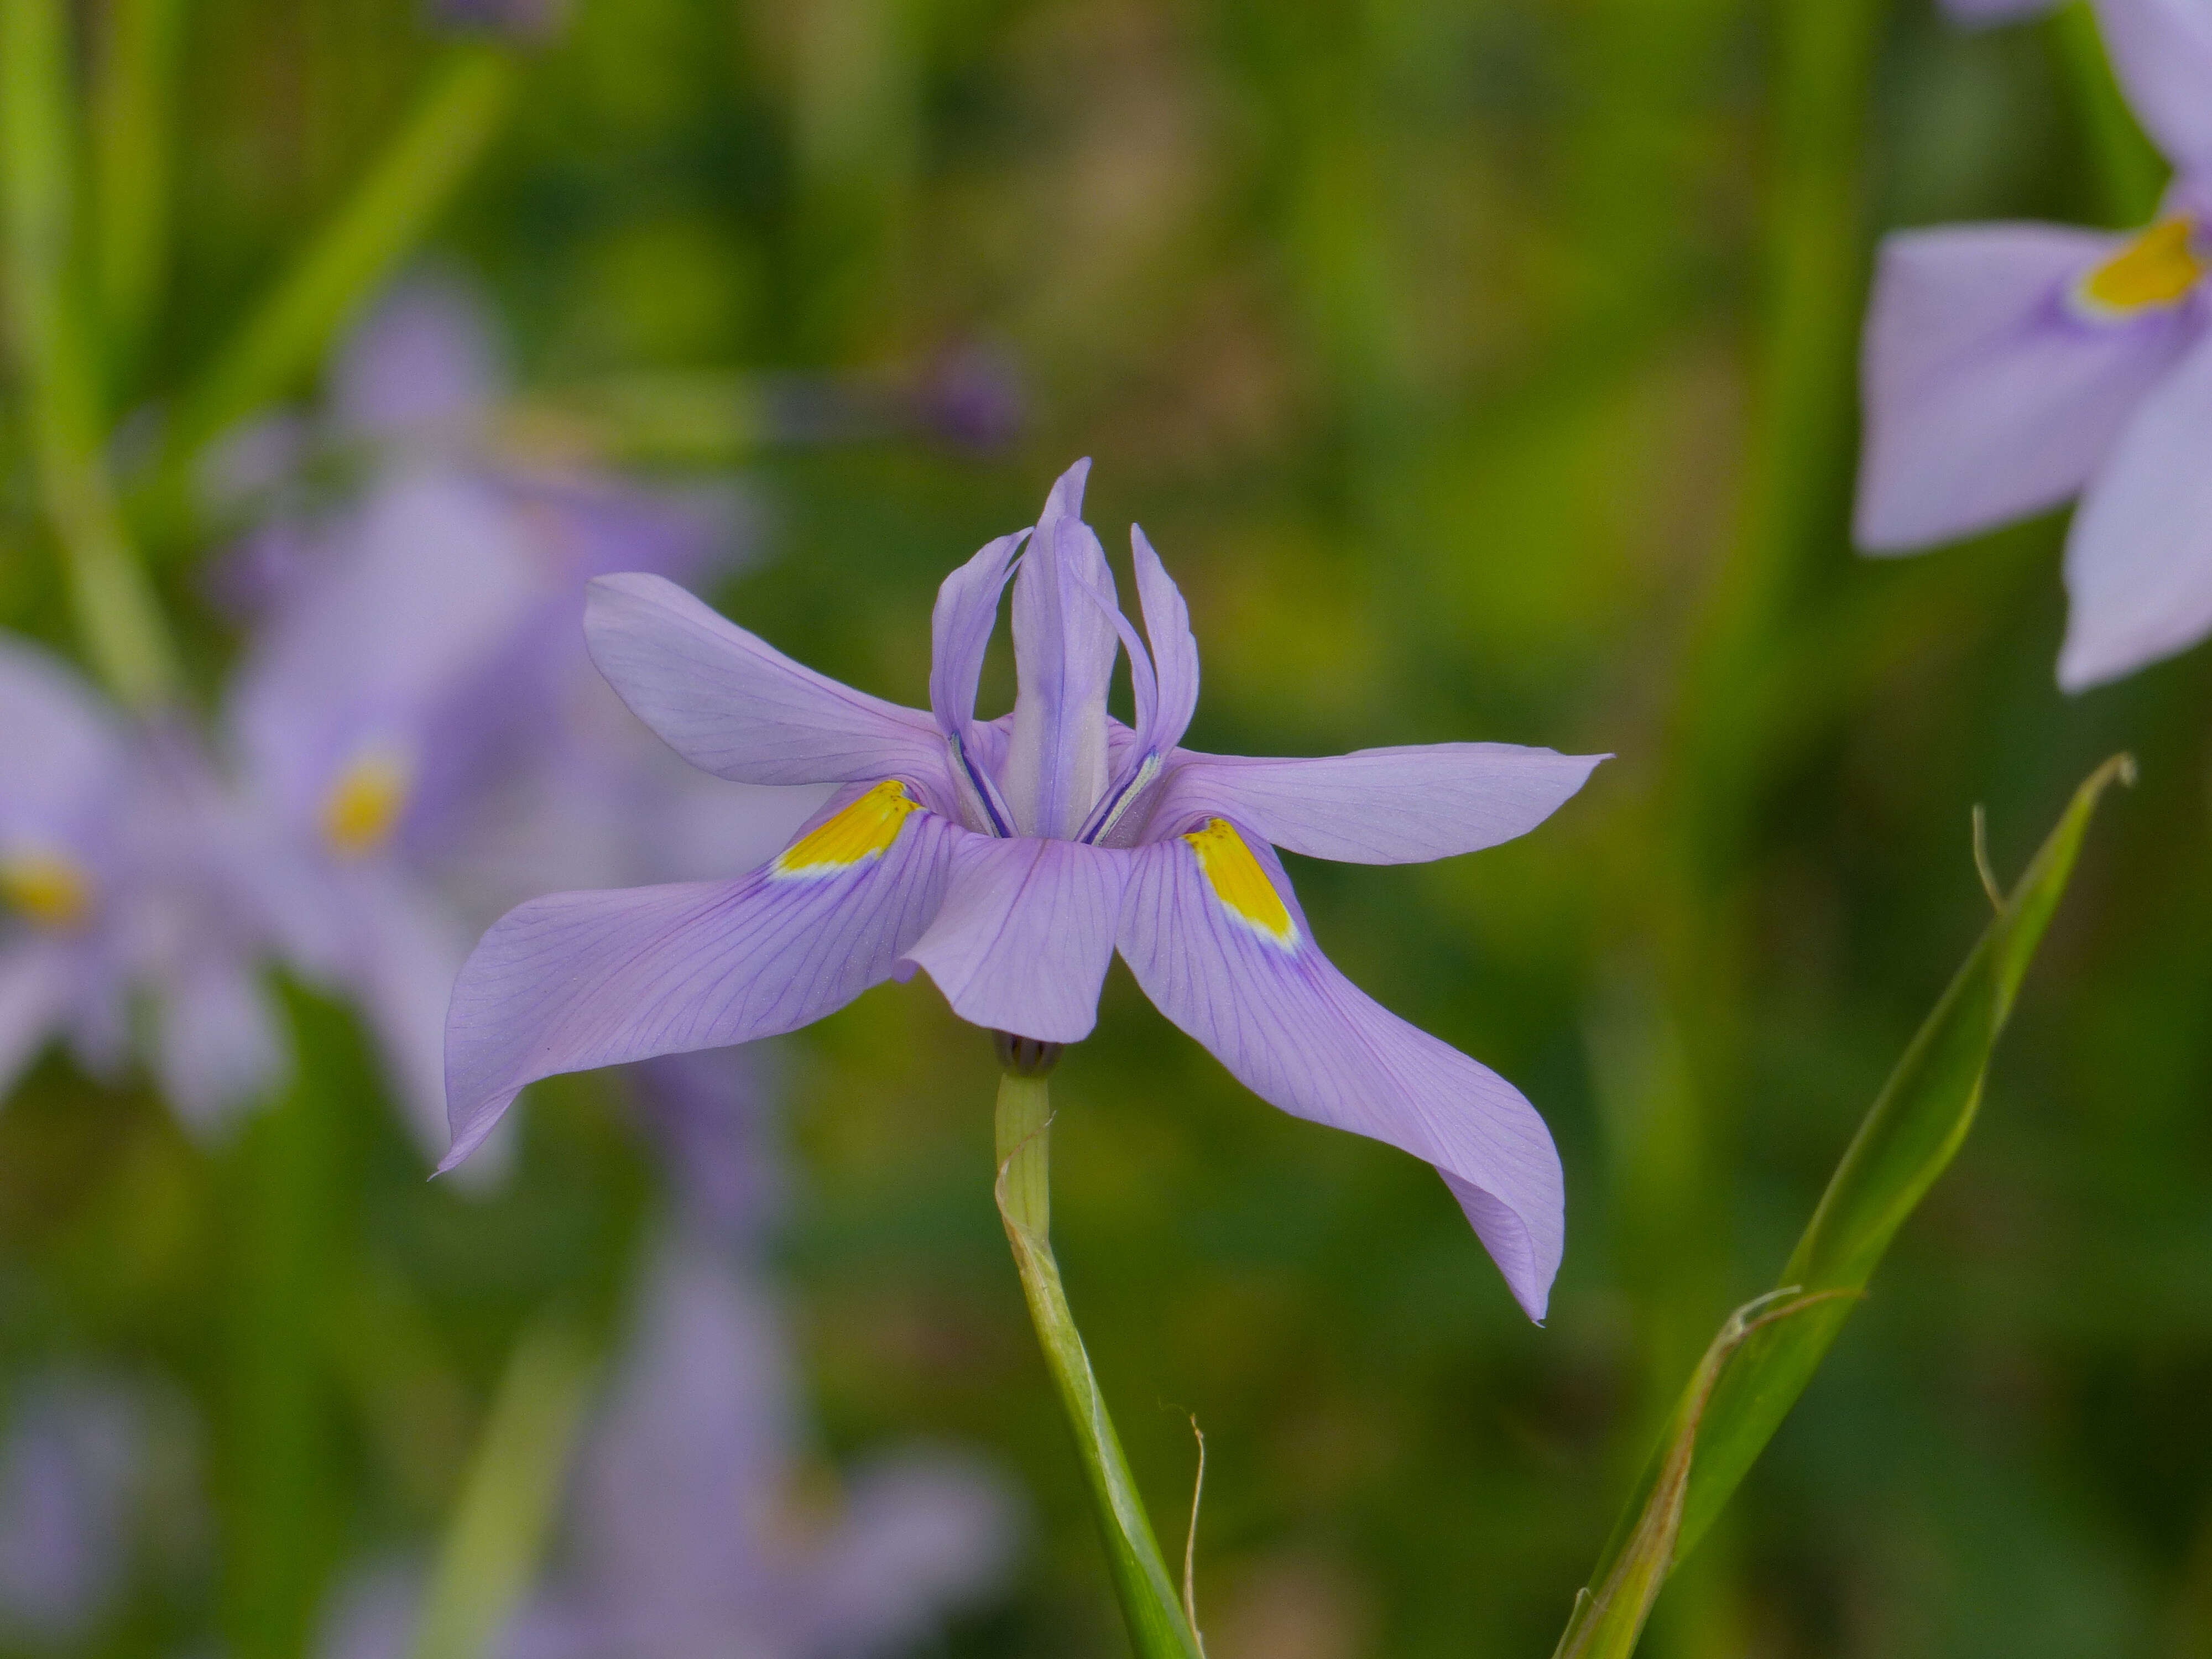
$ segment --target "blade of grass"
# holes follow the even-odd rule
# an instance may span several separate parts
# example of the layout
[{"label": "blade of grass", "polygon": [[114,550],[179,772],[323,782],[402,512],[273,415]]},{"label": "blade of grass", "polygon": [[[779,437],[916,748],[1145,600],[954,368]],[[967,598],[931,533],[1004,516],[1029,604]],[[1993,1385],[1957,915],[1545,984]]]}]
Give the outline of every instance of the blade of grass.
[{"label": "blade of grass", "polygon": [[511,55],[493,46],[453,47],[407,118],[353,192],[218,353],[176,410],[167,437],[157,507],[174,507],[193,459],[205,444],[288,390],[320,360],[334,336],[396,264],[412,248],[470,172],[495,132],[509,101],[518,64]]},{"label": "blade of grass", "polygon": [[2073,0],[2052,15],[2045,26],[2050,48],[2069,88],[2095,170],[2095,180],[2105,222],[2119,228],[2144,224],[2154,215],[2171,170],[2142,129],[2118,81],[2106,52],[2094,12],[2086,0]]},{"label": "blade of grass", "polygon": [[2065,889],[2099,797],[2115,779],[2132,776],[2132,761],[2122,755],[2106,763],[2083,784],[1899,1062],[1857,1132],[1780,1279],[1795,1303],[1747,1322],[1740,1310],[1694,1376],[1662,1444],[1639,1480],[1599,1560],[1562,1640],[1560,1655],[1624,1656],[1631,1652],[1661,1583],[1704,1535],[1808,1382],[1898,1230],[1954,1156],[1974,1121],[1990,1054],[2029,963]]},{"label": "blade of grass", "polygon": [[564,1322],[550,1318],[525,1334],[509,1363],[436,1559],[410,1659],[482,1659],[536,1577],[588,1398],[593,1365],[579,1333]]},{"label": "blade of grass", "polygon": [[9,323],[22,387],[41,506],[60,549],[76,620],[91,666],[119,700],[133,708],[149,708],[171,700],[178,683],[174,656],[151,586],[129,544],[103,457],[101,397],[71,271],[77,141],[65,12],[58,0],[0,0],[0,241],[4,241]]},{"label": "blade of grass", "polygon": [[111,0],[93,100],[94,188],[93,250],[97,290],[110,373],[134,362],[145,343],[167,263],[173,87],[185,0]]},{"label": "blade of grass", "polygon": [[1204,1659],[1163,1557],[1067,1303],[1049,1240],[1049,1097],[1043,1076],[1003,1075],[997,1103],[996,1139],[1000,1167],[994,1190],[1034,1323],[1075,1439],[1113,1578],[1133,1647],[1142,1659]]}]

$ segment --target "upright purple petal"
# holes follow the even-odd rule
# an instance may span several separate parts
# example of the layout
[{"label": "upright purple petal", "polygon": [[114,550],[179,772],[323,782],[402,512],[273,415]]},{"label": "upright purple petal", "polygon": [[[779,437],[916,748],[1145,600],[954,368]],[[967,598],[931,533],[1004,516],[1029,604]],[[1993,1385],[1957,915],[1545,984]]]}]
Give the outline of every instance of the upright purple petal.
[{"label": "upright purple petal", "polygon": [[2071,529],[2065,564],[2071,608],[2058,672],[2063,687],[2073,691],[2106,682],[2193,645],[2212,631],[2212,338],[2208,338],[2147,398],[2084,497]]},{"label": "upright purple petal", "polygon": [[1346,862],[1386,864],[1426,861],[1487,848],[1528,833],[1576,793],[1604,757],[1568,756],[1547,749],[1486,742],[1369,750],[1329,757],[1272,759],[1180,753],[1170,764],[1151,813],[1146,839],[1179,834],[1196,817],[1218,815],[1240,821],[1273,844],[1305,855]]},{"label": "upright purple petal", "polygon": [[447,1079],[453,1147],[442,1167],[452,1168],[483,1139],[522,1086],[544,1076],[663,1054],[729,1045],[793,1030],[830,1013],[887,976],[937,913],[954,825],[928,811],[911,810],[881,845],[829,847],[822,858],[793,862],[854,803],[845,803],[770,864],[739,880],[550,896],[520,907],[492,928],[470,957],[455,986],[447,1030]]},{"label": "upright purple petal", "polygon": [[1014,584],[1012,618],[1018,683],[1012,733],[1000,781],[1020,833],[1066,840],[1077,834],[1108,785],[1107,697],[1118,641],[1109,612],[1097,597],[1114,598],[1115,585],[1098,540],[1079,517],[1088,460],[1079,462],[1057,482],[1030,540]]},{"label": "upright purple petal", "polygon": [[2075,282],[2125,244],[2123,238],[2050,226],[2001,223],[1900,233],[1882,245],[1863,353],[1866,430],[1855,527],[1859,546],[1876,554],[1913,550],[2057,506],[2086,484],[2142,398],[2173,362],[2199,326],[2185,308],[2160,308],[2111,323],[2085,318],[2069,302]]},{"label": "upright purple petal", "polygon": [[2198,0],[2098,0],[2096,9],[2108,52],[2137,117],[2169,159],[2183,167],[2212,168],[2212,13]]},{"label": "upright purple petal", "polygon": [[1139,744],[1146,750],[1165,757],[1182,739],[1195,711],[1200,680],[1199,656],[1185,601],[1141,529],[1133,525],[1130,535],[1137,587],[1156,677],[1158,699],[1150,729],[1138,732]]},{"label": "upright purple petal", "polygon": [[1169,1019],[1210,1049],[1248,1088],[1293,1115],[1391,1143],[1437,1166],[1529,1317],[1541,1320],[1564,1241],[1563,1182],[1557,1154],[1542,1121],[1515,1088],[1473,1060],[1387,1012],[1345,979],[1317,950],[1280,866],[1255,833],[1216,819],[1202,866],[1200,846],[1183,836],[1139,848],[1121,922],[1120,948],[1145,991]]},{"label": "upright purple petal", "polygon": [[692,764],[732,781],[761,784],[848,782],[902,776],[952,795],[943,742],[933,718],[855,690],[797,664],[664,579],[626,574],[595,580],[587,592],[586,631],[593,659],[634,713]]},{"label": "upright purple petal", "polygon": [[1000,599],[1010,574],[1010,562],[1028,532],[994,539],[942,583],[933,613],[931,702],[939,728],[956,759],[962,801],[969,807],[969,827],[1002,836],[1012,833],[1011,811],[987,769],[979,763],[973,736],[975,697],[990,637],[994,629]]},{"label": "upright purple petal", "polygon": [[1128,854],[1069,842],[1029,838],[1006,840],[970,834],[955,839],[943,905],[927,932],[907,951],[905,959],[927,970],[958,1016],[979,1025],[1049,1042],[1075,1042],[1093,1030],[1103,981],[1113,952],[1128,866]]}]

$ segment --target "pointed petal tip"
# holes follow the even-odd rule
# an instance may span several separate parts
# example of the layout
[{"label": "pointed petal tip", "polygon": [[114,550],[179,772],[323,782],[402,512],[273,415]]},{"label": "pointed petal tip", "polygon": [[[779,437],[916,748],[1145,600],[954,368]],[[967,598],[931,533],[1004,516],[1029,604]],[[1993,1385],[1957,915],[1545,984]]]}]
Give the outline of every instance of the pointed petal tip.
[{"label": "pointed petal tip", "polygon": [[1048,494],[1046,507],[1039,520],[1040,524],[1058,517],[1079,519],[1089,473],[1092,465],[1091,458],[1086,456],[1078,459],[1056,479]]}]

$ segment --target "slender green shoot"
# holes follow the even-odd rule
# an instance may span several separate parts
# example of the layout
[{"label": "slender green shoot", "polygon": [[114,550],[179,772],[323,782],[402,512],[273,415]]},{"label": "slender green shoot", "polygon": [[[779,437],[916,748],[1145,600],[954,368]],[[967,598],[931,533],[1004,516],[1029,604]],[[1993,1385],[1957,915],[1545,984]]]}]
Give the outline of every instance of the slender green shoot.
[{"label": "slender green shoot", "polygon": [[170,228],[174,83],[185,0],[112,0],[106,10],[92,103],[94,281],[110,373],[133,364],[144,347],[167,272]]},{"label": "slender green shoot", "polygon": [[58,0],[0,0],[0,244],[4,246],[8,319],[30,434],[40,502],[61,552],[71,604],[88,661],[108,688],[126,706],[146,710],[172,700],[178,683],[175,656],[151,586],[130,545],[103,456],[104,423],[95,353],[90,349],[72,270],[77,139],[65,9]]},{"label": "slender green shoot", "polygon": [[1036,1329],[1075,1438],[1117,1593],[1135,1650],[1142,1659],[1203,1659],[1202,1650],[1164,1559],[1069,1309],[1049,1240],[1049,1136],[1051,1116],[1048,1082],[1043,1076],[1019,1076],[1010,1071],[1001,1079],[996,1108],[997,1200]]},{"label": "slender green shoot", "polygon": [[1866,1116],[1781,1277],[1782,1290],[1733,1316],[1697,1370],[1599,1559],[1559,1648],[1559,1659],[1626,1659],[1665,1578],[1705,1534],[1811,1379],[1893,1237],[1961,1146],[1977,1113],[1989,1060],[2028,966],[2065,889],[2100,796],[2114,780],[2133,778],[2130,757],[2113,758],[2085,781],[1906,1052]]},{"label": "slender green shoot", "polygon": [[411,1659],[482,1659],[537,1576],[588,1399],[593,1367],[588,1350],[574,1328],[550,1318],[526,1333],[510,1360],[440,1550],[411,1650]]}]

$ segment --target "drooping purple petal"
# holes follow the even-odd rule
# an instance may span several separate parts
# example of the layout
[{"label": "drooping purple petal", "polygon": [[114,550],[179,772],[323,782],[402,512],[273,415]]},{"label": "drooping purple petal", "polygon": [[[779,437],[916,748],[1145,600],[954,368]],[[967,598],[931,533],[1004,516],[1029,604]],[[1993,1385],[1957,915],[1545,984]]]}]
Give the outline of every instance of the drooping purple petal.
[{"label": "drooping purple petal", "polygon": [[[434,1162],[445,1157],[447,1142],[445,1040],[447,1009],[462,964],[469,957],[468,941],[456,918],[425,883],[392,865],[372,865],[347,873],[357,952],[347,988],[359,1000],[386,1068],[391,1089],[418,1144]],[[477,1158],[471,1170],[485,1180],[500,1173],[499,1160]]]},{"label": "drooping purple petal", "polygon": [[927,970],[958,1016],[986,1028],[1051,1042],[1078,1042],[1093,1029],[1100,992],[1113,951],[1127,869],[1127,854],[1072,842],[967,835],[955,839],[943,905],[927,932],[906,951],[905,959]]},{"label": "drooping purple petal", "polygon": [[148,1433],[141,1403],[125,1386],[106,1378],[60,1370],[32,1379],[12,1390],[11,1420],[0,1449],[0,1638],[45,1649],[80,1645],[117,1603],[129,1573],[133,1504],[143,1487]]},{"label": "drooping purple petal", "polygon": [[155,1001],[154,1067],[165,1097],[187,1128],[206,1140],[220,1137],[245,1109],[270,1096],[289,1070],[289,1046],[251,958],[226,951],[193,951],[163,978]]},{"label": "drooping purple petal", "polygon": [[1464,743],[1361,750],[1339,757],[1273,759],[1178,753],[1164,776],[1146,831],[1147,840],[1181,833],[1197,817],[1216,814],[1242,822],[1271,843],[1306,855],[1346,862],[1382,864],[1427,861],[1487,848],[1528,833],[1575,793],[1604,757],[1566,756],[1547,749],[1488,743]]},{"label": "drooping purple petal", "polygon": [[[1524,1310],[1540,1320],[1563,1244],[1563,1182],[1559,1160],[1543,1122],[1516,1089],[1486,1067],[1383,1009],[1347,981],[1317,950],[1280,866],[1255,831],[1234,831],[1259,870],[1231,869],[1217,885],[1191,842],[1180,836],[1138,849],[1119,944],[1141,987],[1169,1019],[1209,1048],[1249,1089],[1292,1115],[1386,1141],[1429,1162],[1442,1173]],[[1262,878],[1276,899],[1250,884]]]},{"label": "drooping purple petal", "polygon": [[342,433],[387,440],[433,427],[466,434],[485,415],[505,379],[494,350],[487,308],[472,288],[448,275],[426,272],[397,285],[349,337],[340,351],[331,380],[332,415]]},{"label": "drooping purple petal", "polygon": [[885,977],[934,916],[944,890],[948,837],[962,832],[933,812],[914,811],[884,849],[836,868],[811,867],[787,874],[776,861],[739,880],[557,895],[522,905],[493,927],[470,957],[455,987],[447,1028],[447,1083],[454,1145],[443,1166],[450,1169],[477,1145],[523,1085],[541,1077],[660,1054],[730,1045],[795,1029],[831,1012]]},{"label": "drooping purple petal", "polygon": [[2085,495],[2071,527],[2065,568],[2071,608],[2058,670],[2060,684],[2069,691],[2104,683],[2193,645],[2212,631],[2212,337],[2208,337],[2144,402]]},{"label": "drooping purple petal", "polygon": [[723,1639],[739,1648],[764,1641],[774,1652],[773,1629],[747,1629],[747,1613],[770,1607],[776,1563],[770,1549],[795,1431],[793,1387],[777,1312],[763,1285],[738,1273],[717,1249],[680,1235],[659,1243],[647,1269],[630,1348],[604,1414],[591,1432],[580,1474],[574,1539],[586,1592],[609,1626],[680,1638],[640,1642],[635,1651],[677,1653],[710,1634],[720,1614]]},{"label": "drooping purple petal", "polygon": [[943,741],[933,717],[848,688],[793,661],[673,585],[654,576],[628,574],[596,579],[588,590],[586,628],[593,659],[633,712],[688,761],[734,781],[765,784],[847,782],[903,776],[952,796]]},{"label": "drooping purple petal", "polygon": [[2162,307],[2110,323],[2081,316],[2069,301],[2075,283],[2124,245],[2124,238],[2051,226],[1996,223],[1902,233],[1886,239],[1879,262],[1863,356],[1866,428],[1855,526],[1858,545],[1872,553],[1908,552],[2059,505],[2086,484],[2140,400],[2172,364],[2198,326],[2185,307]]},{"label": "drooping purple petal", "polygon": [[2137,117],[2169,159],[2184,167],[2212,167],[2212,14],[2197,0],[2098,0],[2097,14],[2109,56]]},{"label": "drooping purple petal", "polygon": [[0,947],[0,1102],[4,1102],[15,1082],[60,1025],[69,1003],[69,949],[65,942],[34,934]]},{"label": "drooping purple petal", "polygon": [[1114,599],[1115,585],[1098,540],[1079,517],[1088,460],[1079,462],[1056,483],[1024,552],[1015,582],[1012,611],[1018,684],[1012,732],[1000,781],[1019,833],[1066,840],[1076,835],[1107,787],[1108,771],[1106,702],[1118,641],[1115,627],[1097,598]]}]

